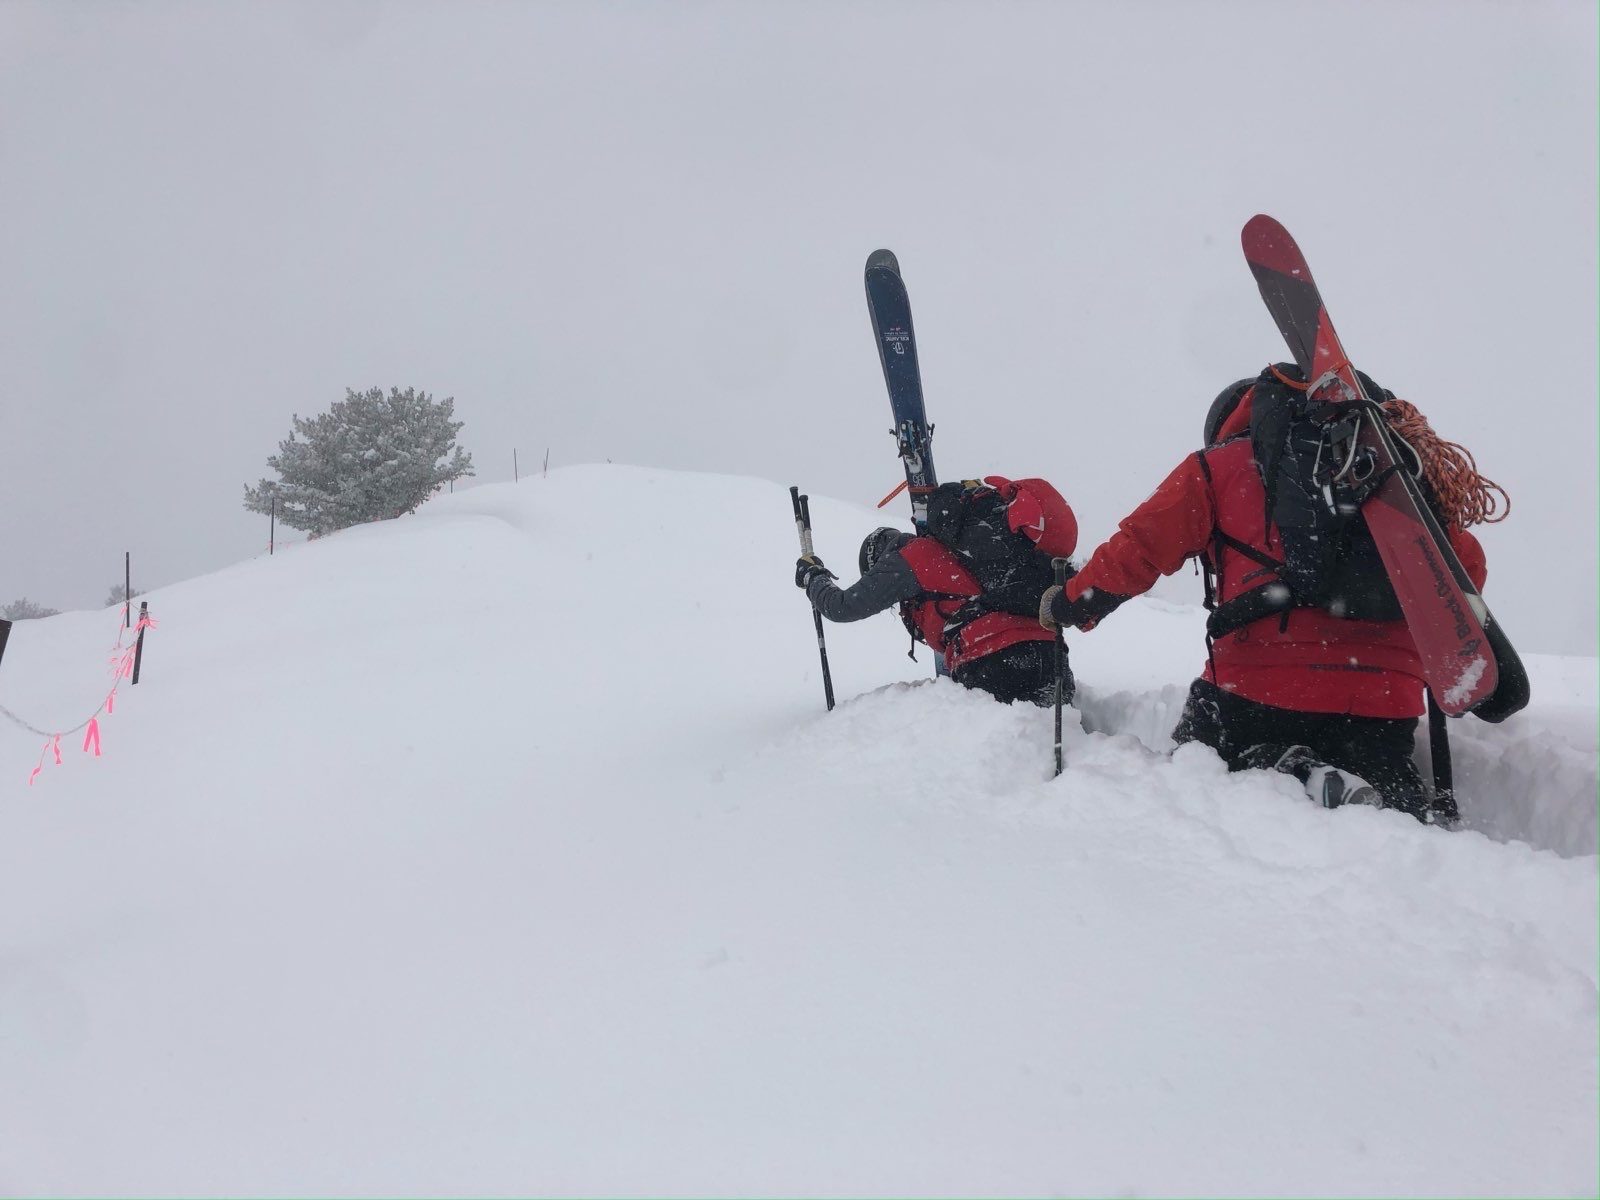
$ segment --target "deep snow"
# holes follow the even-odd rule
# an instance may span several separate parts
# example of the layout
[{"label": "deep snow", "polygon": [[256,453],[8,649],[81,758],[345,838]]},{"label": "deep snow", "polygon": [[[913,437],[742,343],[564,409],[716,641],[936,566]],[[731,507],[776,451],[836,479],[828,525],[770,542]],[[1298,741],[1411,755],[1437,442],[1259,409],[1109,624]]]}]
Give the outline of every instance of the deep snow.
[{"label": "deep snow", "polygon": [[[154,593],[145,678],[103,722],[104,758],[77,752],[26,787],[40,741],[0,722],[0,1193],[41,1194],[1592,1194],[1597,1172],[1596,662],[1534,658],[1535,706],[1502,727],[1453,723],[1468,832],[1447,835],[1390,812],[1314,809],[1285,777],[1227,774],[1203,748],[1167,753],[1174,709],[1200,659],[1199,614],[1174,582],[1072,642],[1085,729],[1069,731],[1067,774],[1049,778],[1050,713],[1003,707],[927,677],[891,616],[827,631],[841,707],[824,715],[810,620],[790,578],[795,550],[783,488],[766,481],[594,466],[438,498],[415,517],[363,527]],[[19,625],[0,671],[0,703],[41,726],[76,724],[104,695],[111,612]],[[817,498],[817,549],[843,568],[877,513]]]}]

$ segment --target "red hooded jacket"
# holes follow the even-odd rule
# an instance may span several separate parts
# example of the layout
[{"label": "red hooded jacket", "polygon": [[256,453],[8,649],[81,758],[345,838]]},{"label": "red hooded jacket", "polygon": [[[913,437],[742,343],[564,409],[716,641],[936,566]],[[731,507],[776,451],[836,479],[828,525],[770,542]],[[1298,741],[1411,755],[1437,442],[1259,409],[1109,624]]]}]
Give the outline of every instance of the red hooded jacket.
[{"label": "red hooded jacket", "polygon": [[[1321,609],[1297,608],[1253,622],[1216,640],[1203,676],[1230,692],[1260,703],[1291,710],[1388,718],[1416,717],[1425,709],[1421,662],[1404,621],[1377,622],[1340,619]],[[1188,558],[1202,555],[1215,571],[1213,534],[1219,530],[1270,555],[1282,557],[1276,528],[1267,526],[1265,492],[1248,437],[1233,436],[1248,431],[1251,395],[1247,394],[1221,428],[1217,445],[1202,452],[1210,479],[1195,455],[1188,456],[1092,555],[1088,563],[1065,586],[1069,601],[1091,588],[1122,597],[1144,594],[1160,576],[1175,573]],[[1241,554],[1223,553],[1216,598],[1220,603],[1273,580]],[[1470,578],[1481,589],[1487,572],[1481,544],[1467,531],[1450,529],[1448,537]]]}]

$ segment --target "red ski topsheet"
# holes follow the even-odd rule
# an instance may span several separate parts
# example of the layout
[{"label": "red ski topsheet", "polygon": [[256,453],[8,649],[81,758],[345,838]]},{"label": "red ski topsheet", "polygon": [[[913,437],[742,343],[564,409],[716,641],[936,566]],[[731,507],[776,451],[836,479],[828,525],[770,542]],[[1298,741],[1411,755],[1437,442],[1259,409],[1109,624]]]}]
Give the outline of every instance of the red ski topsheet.
[{"label": "red ski topsheet", "polygon": [[[1420,655],[1429,689],[1444,712],[1459,716],[1495,693],[1500,674],[1483,623],[1487,608],[1471,586],[1452,549],[1436,537],[1415,493],[1399,473],[1393,473],[1362,508]],[[1303,254],[1283,226],[1268,216],[1256,215],[1242,231],[1243,248],[1264,300],[1312,387],[1322,383],[1325,400],[1364,399],[1364,391],[1335,332]],[[1369,418],[1363,421],[1359,442],[1373,453],[1377,469],[1384,472],[1395,464],[1390,446]]]}]

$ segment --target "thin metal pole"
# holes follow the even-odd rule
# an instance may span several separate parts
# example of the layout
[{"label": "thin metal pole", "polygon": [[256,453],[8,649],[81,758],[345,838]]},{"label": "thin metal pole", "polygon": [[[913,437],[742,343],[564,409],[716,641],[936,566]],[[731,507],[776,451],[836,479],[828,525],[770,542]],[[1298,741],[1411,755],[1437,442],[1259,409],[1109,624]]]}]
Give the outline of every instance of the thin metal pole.
[{"label": "thin metal pole", "polygon": [[1459,811],[1453,788],[1453,772],[1446,715],[1429,689],[1427,693],[1430,749],[1433,780],[1433,794],[1430,805],[1430,815],[1436,824],[1453,825],[1459,818]]},{"label": "thin metal pole", "polygon": [[[1065,649],[1064,632],[1058,623],[1055,632],[1054,657],[1055,675],[1054,716],[1054,774],[1058,776],[1064,771],[1063,718],[1065,683]],[[1066,580],[1066,573],[1069,563],[1068,559],[1059,557],[1052,560],[1054,579],[1057,586],[1063,586]]]},{"label": "thin metal pole", "polygon": [[274,494],[271,501],[271,509],[269,521],[269,557],[275,553],[275,524],[276,498]]},{"label": "thin metal pole", "polygon": [[[797,485],[790,488],[796,526],[799,537],[802,555],[810,558],[814,554],[809,513],[809,497],[800,494]],[[825,642],[823,618],[813,605],[814,623],[825,693],[826,709],[830,711],[836,706]]]},{"label": "thin metal pole", "polygon": [[520,481],[520,475],[518,466],[517,451],[515,447],[513,451],[514,465],[514,481]]},{"label": "thin metal pole", "polygon": [[125,628],[131,627],[131,552],[125,550],[125,604],[124,608]]}]

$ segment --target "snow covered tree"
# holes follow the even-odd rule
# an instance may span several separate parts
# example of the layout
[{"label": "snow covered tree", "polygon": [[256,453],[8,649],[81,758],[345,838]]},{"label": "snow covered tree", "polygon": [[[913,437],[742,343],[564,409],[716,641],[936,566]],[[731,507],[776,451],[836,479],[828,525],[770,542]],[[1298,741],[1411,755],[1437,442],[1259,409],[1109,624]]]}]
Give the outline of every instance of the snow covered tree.
[{"label": "snow covered tree", "polygon": [[59,610],[50,609],[25,598],[21,598],[0,609],[0,618],[13,621],[42,618],[57,615]]},{"label": "snow covered tree", "polygon": [[345,400],[334,403],[328,412],[312,418],[293,417],[293,433],[266,462],[281,478],[245,488],[244,507],[266,515],[275,501],[278,521],[316,537],[359,523],[395,517],[412,511],[446,482],[474,474],[469,454],[454,444],[463,422],[453,420],[453,398],[436,401],[423,391],[391,388],[386,396],[379,387],[360,392],[348,388]]},{"label": "snow covered tree", "polygon": [[[119,581],[110,586],[107,599],[103,603],[103,607],[121,606],[129,594],[126,590],[125,582]],[[131,597],[137,597],[143,594],[142,589],[133,588],[131,592]]]}]

